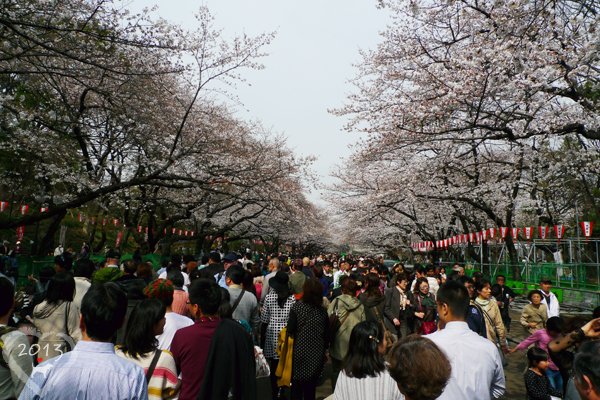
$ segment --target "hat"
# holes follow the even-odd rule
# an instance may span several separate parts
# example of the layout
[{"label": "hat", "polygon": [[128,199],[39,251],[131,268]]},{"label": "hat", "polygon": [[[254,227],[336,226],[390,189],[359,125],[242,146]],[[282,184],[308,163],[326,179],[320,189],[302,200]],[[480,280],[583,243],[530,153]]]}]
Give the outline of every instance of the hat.
[{"label": "hat", "polygon": [[282,271],[278,271],[268,282],[269,286],[273,288],[276,292],[279,292],[288,287],[289,279],[289,277],[287,273]]},{"label": "hat", "polygon": [[226,254],[224,258],[223,259],[224,262],[236,262],[239,258],[238,254],[234,253],[235,252],[231,252],[227,254]]},{"label": "hat", "polygon": [[156,298],[160,300],[173,296],[174,288],[173,284],[170,280],[162,279],[158,279],[149,283],[144,289],[144,295],[149,298]]}]

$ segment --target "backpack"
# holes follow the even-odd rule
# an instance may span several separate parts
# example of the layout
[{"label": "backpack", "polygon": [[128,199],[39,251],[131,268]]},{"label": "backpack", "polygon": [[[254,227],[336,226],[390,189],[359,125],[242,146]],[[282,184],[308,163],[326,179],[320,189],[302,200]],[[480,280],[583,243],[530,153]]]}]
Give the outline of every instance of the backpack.
[{"label": "backpack", "polygon": [[7,362],[1,354],[3,352],[4,344],[2,337],[3,336],[11,332],[16,330],[16,328],[7,326],[4,326],[0,328],[0,367],[7,369],[9,368]]}]

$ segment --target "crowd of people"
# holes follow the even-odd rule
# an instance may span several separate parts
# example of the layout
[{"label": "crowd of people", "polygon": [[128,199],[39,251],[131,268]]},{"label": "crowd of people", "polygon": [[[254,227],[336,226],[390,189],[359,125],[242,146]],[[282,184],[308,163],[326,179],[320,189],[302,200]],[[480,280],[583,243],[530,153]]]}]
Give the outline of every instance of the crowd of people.
[{"label": "crowd of people", "polygon": [[507,392],[504,372],[505,354],[526,351],[529,366],[523,377],[529,399],[600,399],[600,315],[573,330],[565,326],[557,297],[551,291],[552,281],[541,281],[539,290],[532,290],[519,321],[528,337],[511,350],[506,337],[510,327],[510,305],[516,296],[501,274],[493,284],[478,272],[469,277],[458,263],[447,272],[443,267],[425,265],[409,270],[399,263],[388,269],[382,259],[330,256],[300,257],[212,252],[204,257],[174,256],[156,271],[138,255],[123,262],[117,252],[110,250],[101,266],[84,256],[75,261],[69,253],[56,254],[53,268],[45,268],[23,288],[15,288],[15,281],[0,275],[0,399],[122,398],[127,399],[257,399],[259,379],[268,379],[271,399],[315,399],[317,388],[330,378],[332,399],[484,400],[504,397]]}]

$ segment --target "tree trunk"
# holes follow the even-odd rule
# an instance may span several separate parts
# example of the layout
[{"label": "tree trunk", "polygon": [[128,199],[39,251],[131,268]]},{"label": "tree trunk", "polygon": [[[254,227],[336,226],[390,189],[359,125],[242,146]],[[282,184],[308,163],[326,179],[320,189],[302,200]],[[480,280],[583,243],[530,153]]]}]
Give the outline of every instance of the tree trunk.
[{"label": "tree trunk", "polygon": [[41,240],[37,248],[37,254],[35,255],[42,256],[51,253],[54,247],[54,237],[57,231],[59,230],[61,222],[66,214],[66,209],[53,217],[44,237]]}]

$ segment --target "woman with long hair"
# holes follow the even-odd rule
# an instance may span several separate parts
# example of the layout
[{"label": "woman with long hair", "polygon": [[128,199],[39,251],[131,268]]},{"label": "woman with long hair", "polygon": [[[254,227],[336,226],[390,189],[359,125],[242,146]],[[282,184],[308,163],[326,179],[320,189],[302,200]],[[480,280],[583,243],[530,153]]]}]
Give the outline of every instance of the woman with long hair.
[{"label": "woman with long hair", "polygon": [[380,279],[378,275],[374,273],[369,273],[365,278],[364,282],[365,284],[365,291],[359,295],[359,301],[364,305],[366,320],[380,322],[378,323],[383,323],[383,316],[385,301],[385,299],[380,288]]},{"label": "woman with long hair", "polygon": [[279,271],[269,281],[269,287],[272,289],[265,298],[261,316],[261,338],[262,336],[264,354],[270,365],[271,374],[270,374],[272,394],[272,399],[278,399],[280,390],[277,384],[277,378],[275,374],[279,360],[276,349],[280,332],[286,326],[292,305],[295,303],[295,299],[289,287],[289,277],[287,273]]},{"label": "woman with long hair", "polygon": [[382,325],[374,321],[362,321],[353,328],[350,338],[348,353],[344,361],[344,366],[338,377],[334,393],[334,400],[388,400],[401,399],[402,396],[395,382],[388,372],[384,358],[387,343],[386,342]]},{"label": "woman with long hair", "polygon": [[292,400],[314,400],[319,379],[323,373],[326,358],[325,353],[329,342],[327,313],[322,305],[322,296],[323,288],[321,283],[313,277],[305,280],[302,288],[303,292],[301,300],[292,305],[289,316],[287,331],[294,339],[292,361],[292,385],[291,394]]},{"label": "woman with long hair", "polygon": [[428,334],[438,330],[435,323],[437,312],[437,306],[435,296],[429,290],[429,283],[426,277],[417,278],[415,285],[414,300],[413,306],[415,321],[415,332],[421,334]]},{"label": "woman with long hair", "polygon": [[488,339],[496,345],[499,345],[504,353],[508,353],[508,350],[506,338],[506,332],[500,311],[498,306],[496,300],[492,298],[490,281],[484,278],[480,278],[475,284],[477,295],[475,302],[483,311],[486,328],[486,334]]},{"label": "woman with long hair", "polygon": [[73,277],[70,273],[58,272],[49,280],[45,299],[33,309],[33,320],[35,325],[40,333],[39,348],[36,359],[41,362],[71,350],[81,338],[81,333],[79,325],[80,315],[80,310],[73,302],[75,290],[75,282]]},{"label": "woman with long hair", "polygon": [[160,300],[152,298],[144,300],[137,304],[131,313],[125,334],[124,344],[117,347],[116,354],[135,363],[144,369],[148,386],[148,399],[168,399],[175,396],[179,388],[175,360],[169,351],[158,349],[158,341],[156,337],[164,332],[166,307]]}]

